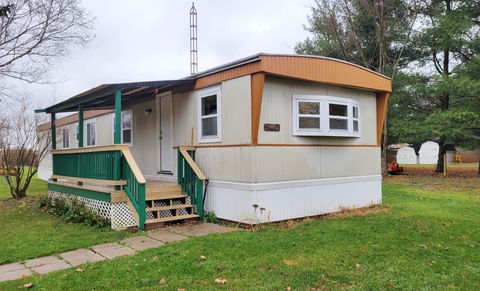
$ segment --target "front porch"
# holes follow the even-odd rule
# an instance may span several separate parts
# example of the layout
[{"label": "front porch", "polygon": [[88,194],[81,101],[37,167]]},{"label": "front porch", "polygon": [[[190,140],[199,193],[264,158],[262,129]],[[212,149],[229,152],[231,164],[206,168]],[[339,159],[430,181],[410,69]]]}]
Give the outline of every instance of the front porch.
[{"label": "front porch", "polygon": [[[50,114],[52,169],[52,175],[48,185],[50,195],[73,197],[83,200],[86,205],[102,216],[111,220],[113,229],[135,226],[142,230],[163,223],[203,218],[204,175],[198,168],[194,160],[195,147],[176,147],[178,158],[176,174],[177,181],[170,180],[146,179],[131,152],[131,145],[122,144],[122,110],[139,103],[154,99],[160,93],[169,91],[173,88],[192,86],[192,80],[178,80],[174,81],[165,81],[103,85],[40,111]],[[113,118],[113,145],[85,146],[84,137],[84,110],[114,109]],[[78,111],[78,148],[57,149],[57,136],[56,113]],[[142,153],[141,159],[149,153]],[[173,149],[170,144],[169,153]],[[156,146],[151,144],[152,149]]]}]

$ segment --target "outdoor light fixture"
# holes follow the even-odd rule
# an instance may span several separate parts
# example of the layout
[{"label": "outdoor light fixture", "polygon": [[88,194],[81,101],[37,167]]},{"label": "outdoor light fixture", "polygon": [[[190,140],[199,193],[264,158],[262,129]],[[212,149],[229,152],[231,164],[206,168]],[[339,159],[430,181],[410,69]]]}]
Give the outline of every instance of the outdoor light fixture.
[{"label": "outdoor light fixture", "polygon": [[149,108],[145,110],[145,116],[151,115],[152,111],[152,110],[153,109]]}]

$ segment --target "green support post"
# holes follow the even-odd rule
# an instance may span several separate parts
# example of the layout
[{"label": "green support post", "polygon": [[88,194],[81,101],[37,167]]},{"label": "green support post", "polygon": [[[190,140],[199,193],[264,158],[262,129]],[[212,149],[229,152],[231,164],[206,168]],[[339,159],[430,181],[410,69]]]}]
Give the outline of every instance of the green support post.
[{"label": "green support post", "polygon": [[[114,136],[114,144],[120,144],[121,142],[121,113],[122,109],[121,98],[121,90],[117,89],[115,91],[115,109]],[[121,154],[119,151],[115,151],[114,156],[114,170],[113,168],[114,175],[114,179],[116,180],[120,180],[121,178]],[[121,188],[117,186],[116,188]]]},{"label": "green support post", "polygon": [[83,147],[84,145],[84,114],[83,105],[79,105],[78,108],[79,121],[78,122],[78,137],[77,135],[78,143],[78,147]]},{"label": "green support post", "polygon": [[196,211],[200,218],[202,222],[204,218],[204,212],[203,207],[204,209],[203,202],[203,191],[204,187],[203,185],[203,181],[201,180],[197,177],[195,177],[195,181],[196,185],[195,189],[196,191]]},{"label": "green support post", "polygon": [[138,210],[139,218],[139,229],[143,231],[144,229],[145,231],[146,213],[146,191],[145,184],[138,184],[138,194],[139,192],[138,202],[139,212]]},{"label": "green support post", "polygon": [[[56,148],[56,139],[57,141],[56,134],[56,115],[53,111],[51,114],[51,146],[52,150],[55,150]],[[55,162],[55,157],[52,155],[53,162]],[[58,180],[53,178],[52,181],[56,181]]]},{"label": "green support post", "polygon": [[114,144],[120,144],[121,142],[121,113],[122,109],[121,98],[121,90],[116,89],[115,94],[115,112],[114,133]]},{"label": "green support post", "polygon": [[56,117],[54,112],[52,112],[51,115],[51,147],[54,151],[56,148],[56,120],[55,122]]}]

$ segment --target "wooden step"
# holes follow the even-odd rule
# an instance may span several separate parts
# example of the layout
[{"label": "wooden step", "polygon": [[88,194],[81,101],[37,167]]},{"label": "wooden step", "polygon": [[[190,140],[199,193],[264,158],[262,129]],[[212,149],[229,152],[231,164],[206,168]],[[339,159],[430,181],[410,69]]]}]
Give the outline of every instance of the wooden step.
[{"label": "wooden step", "polygon": [[187,215],[181,215],[168,217],[151,219],[147,219],[146,222],[147,224],[150,223],[169,222],[172,221],[178,221],[187,219],[198,218],[199,216],[195,214],[189,214]]},{"label": "wooden step", "polygon": [[163,193],[147,192],[146,195],[146,200],[160,200],[185,198],[188,196],[182,193],[173,193],[169,192]]},{"label": "wooden step", "polygon": [[156,211],[171,210],[176,209],[191,208],[194,206],[190,204],[180,204],[178,205],[162,206],[158,207],[154,207],[146,208],[146,211]]}]

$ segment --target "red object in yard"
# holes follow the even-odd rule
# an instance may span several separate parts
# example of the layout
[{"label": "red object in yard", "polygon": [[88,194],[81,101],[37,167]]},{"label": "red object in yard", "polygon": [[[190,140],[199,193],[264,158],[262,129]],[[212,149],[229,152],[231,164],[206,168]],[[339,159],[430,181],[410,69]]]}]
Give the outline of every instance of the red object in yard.
[{"label": "red object in yard", "polygon": [[396,162],[389,162],[387,166],[388,173],[393,175],[400,174],[404,171],[403,167],[402,167]]}]

